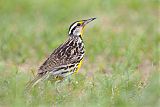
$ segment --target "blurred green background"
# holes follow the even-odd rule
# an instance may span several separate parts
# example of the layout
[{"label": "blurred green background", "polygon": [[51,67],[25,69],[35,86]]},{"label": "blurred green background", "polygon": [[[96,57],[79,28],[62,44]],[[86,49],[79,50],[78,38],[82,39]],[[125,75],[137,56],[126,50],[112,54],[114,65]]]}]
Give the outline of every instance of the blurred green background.
[{"label": "blurred green background", "polygon": [[[141,107],[156,107],[160,106],[160,95],[159,91],[160,87],[160,30],[158,16],[159,12],[158,10],[160,5],[158,0],[76,0],[0,0],[0,106],[4,107],[41,106],[79,107]],[[72,76],[72,82],[69,86],[67,83],[60,87],[60,93],[57,93],[54,85],[49,82],[47,82],[34,88],[28,95],[24,94],[24,89],[27,82],[33,78],[32,70],[36,72],[36,70],[45,59],[53,50],[67,39],[67,35],[70,24],[78,20],[90,18],[91,17],[97,17],[97,19],[86,27],[83,38],[85,44],[86,52],[83,65],[79,73]]]}]

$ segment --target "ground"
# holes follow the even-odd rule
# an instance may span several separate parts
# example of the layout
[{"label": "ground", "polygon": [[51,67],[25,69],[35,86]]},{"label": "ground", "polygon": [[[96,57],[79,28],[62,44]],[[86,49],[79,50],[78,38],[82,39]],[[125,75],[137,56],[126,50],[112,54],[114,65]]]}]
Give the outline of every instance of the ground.
[{"label": "ground", "polygon": [[[160,96],[159,92],[160,86],[160,44],[159,13],[159,4],[158,0],[80,0],[75,2],[75,0],[62,1],[58,0],[22,0],[14,0],[10,1],[2,0],[0,2],[0,80],[0,106],[7,107],[14,107],[30,106],[34,107],[38,106],[79,107],[85,106],[90,107],[156,107],[160,106]],[[71,82],[69,85],[67,81],[58,86],[59,92],[58,93],[54,83],[46,81],[37,85],[31,92],[26,94],[24,90],[27,82],[33,78],[38,68],[52,51],[67,39],[68,35],[67,34],[70,24],[77,20],[90,18],[91,17],[98,17],[95,21],[89,24],[85,29],[83,38],[86,50],[85,58],[79,73],[75,74],[71,77]]]}]

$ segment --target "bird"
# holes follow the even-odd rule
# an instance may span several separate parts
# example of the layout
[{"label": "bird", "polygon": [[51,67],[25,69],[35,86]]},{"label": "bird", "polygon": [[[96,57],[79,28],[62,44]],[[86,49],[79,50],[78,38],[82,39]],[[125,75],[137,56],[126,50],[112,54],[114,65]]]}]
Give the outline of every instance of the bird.
[{"label": "bird", "polygon": [[35,76],[33,80],[32,80],[26,85],[26,89],[32,88],[33,87],[38,83],[49,78],[54,78],[59,80],[63,80],[69,76],[73,74],[78,72],[82,64],[83,58],[84,58],[85,50],[83,39],[83,32],[86,25],[96,19],[97,18],[88,18],[90,19],[76,21],[70,25],[68,33],[68,39],[51,53],[49,56],[39,68],[37,71],[37,75]]}]

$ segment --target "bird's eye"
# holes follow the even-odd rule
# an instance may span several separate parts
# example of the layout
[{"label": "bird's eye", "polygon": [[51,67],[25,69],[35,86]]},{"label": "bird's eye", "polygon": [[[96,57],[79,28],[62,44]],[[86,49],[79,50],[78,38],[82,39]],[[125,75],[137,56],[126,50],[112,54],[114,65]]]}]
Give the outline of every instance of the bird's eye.
[{"label": "bird's eye", "polygon": [[77,26],[80,26],[82,24],[78,23]]}]

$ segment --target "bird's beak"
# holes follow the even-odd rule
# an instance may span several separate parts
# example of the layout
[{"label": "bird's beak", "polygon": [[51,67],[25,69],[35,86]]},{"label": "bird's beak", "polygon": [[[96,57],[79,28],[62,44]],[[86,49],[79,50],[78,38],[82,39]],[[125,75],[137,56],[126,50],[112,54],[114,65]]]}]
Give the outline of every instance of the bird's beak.
[{"label": "bird's beak", "polygon": [[96,19],[97,18],[89,18],[91,19],[83,20],[84,21],[83,26],[83,27],[90,22]]}]

